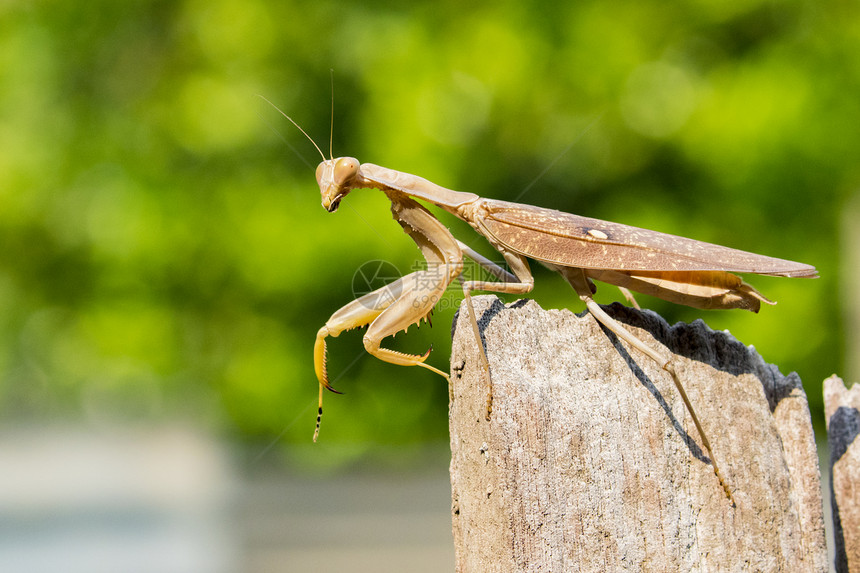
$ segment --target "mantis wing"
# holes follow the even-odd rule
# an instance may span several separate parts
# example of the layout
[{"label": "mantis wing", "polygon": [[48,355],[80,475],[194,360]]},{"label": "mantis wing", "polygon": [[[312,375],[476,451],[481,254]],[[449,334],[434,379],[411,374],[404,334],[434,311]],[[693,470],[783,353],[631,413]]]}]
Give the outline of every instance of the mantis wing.
[{"label": "mantis wing", "polygon": [[814,266],[756,254],[682,237],[528,205],[485,199],[482,203],[484,215],[477,222],[491,237],[512,251],[531,258],[557,265],[589,269],[606,269],[624,271],[723,271],[787,277],[814,277],[818,275]]}]

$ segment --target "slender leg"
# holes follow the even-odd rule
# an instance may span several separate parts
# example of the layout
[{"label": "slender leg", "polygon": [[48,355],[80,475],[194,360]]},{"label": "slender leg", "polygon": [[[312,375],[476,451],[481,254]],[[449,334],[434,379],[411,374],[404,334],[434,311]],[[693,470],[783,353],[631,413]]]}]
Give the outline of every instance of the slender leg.
[{"label": "slender leg", "polygon": [[477,323],[476,314],[472,302],[470,292],[462,278],[458,277],[460,283],[463,288],[464,295],[470,315],[470,321],[479,350],[479,352],[486,376],[488,389],[485,419],[489,421],[492,410],[493,391],[492,380],[490,373],[489,364],[481,337],[480,330]]},{"label": "slender leg", "polygon": [[504,282],[513,283],[519,282],[518,278],[500,266],[475,251],[457,239],[457,243],[463,253],[483,268]]},{"label": "slender leg", "polygon": [[625,299],[637,310],[642,310],[632,293],[628,288],[624,287],[618,287]]},{"label": "slender leg", "polygon": [[525,294],[533,289],[534,281],[527,262],[522,256],[506,252],[502,253],[514,273],[513,275],[501,267],[478,254],[461,243],[461,249],[487,271],[507,282],[478,281],[465,281],[460,279],[470,316],[470,320],[477,343],[487,382],[487,405],[485,418],[489,420],[492,412],[493,394],[493,387],[489,364],[480,334],[479,328],[470,293],[475,290],[504,293]]},{"label": "slender leg", "polygon": [[[464,287],[470,291],[477,290],[491,292],[517,294],[526,294],[533,289],[534,281],[527,262],[523,256],[503,251],[503,256],[513,272],[513,276],[502,268],[487,260],[482,257],[483,261],[476,261],[483,267],[497,276],[505,277],[505,282],[483,281],[465,281]],[[508,281],[507,277],[515,278],[515,281]],[[503,275],[496,273],[504,273]]]},{"label": "slender leg", "polygon": [[680,394],[687,410],[690,414],[710,458],[716,476],[730,501],[735,504],[732,494],[719,469],[710,443],[676,372],[670,358],[655,350],[634,336],[622,325],[609,316],[593,299],[590,286],[583,270],[563,267],[558,269],[573,287],[592,315],[600,322],[620,338],[639,350],[659,364],[661,368],[668,372]]}]

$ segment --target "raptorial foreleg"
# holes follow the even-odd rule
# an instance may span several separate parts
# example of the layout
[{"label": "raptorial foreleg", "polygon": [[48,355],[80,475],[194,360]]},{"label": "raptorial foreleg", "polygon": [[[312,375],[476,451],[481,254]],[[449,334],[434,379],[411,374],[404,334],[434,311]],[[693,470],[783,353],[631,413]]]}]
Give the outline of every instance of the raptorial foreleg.
[{"label": "raptorial foreleg", "polygon": [[326,388],[333,392],[338,393],[329,383],[326,364],[326,344],[325,339],[330,336],[335,338],[342,332],[371,324],[384,310],[390,306],[401,296],[405,282],[409,282],[410,274],[381,288],[366,294],[350,302],[334,313],[319,330],[316,337],[314,348],[314,366],[319,385],[319,405],[314,440],[318,438],[322,410],[323,392]]},{"label": "raptorial foreleg", "polygon": [[422,355],[411,355],[380,347],[382,339],[405,330],[412,324],[417,324],[428,316],[444,294],[450,283],[462,271],[462,264],[449,265],[412,273],[401,279],[401,295],[374,319],[363,339],[365,349],[375,357],[390,363],[407,366],[415,365],[421,366],[441,375],[447,379],[448,375],[432,366],[424,363],[430,351]]}]

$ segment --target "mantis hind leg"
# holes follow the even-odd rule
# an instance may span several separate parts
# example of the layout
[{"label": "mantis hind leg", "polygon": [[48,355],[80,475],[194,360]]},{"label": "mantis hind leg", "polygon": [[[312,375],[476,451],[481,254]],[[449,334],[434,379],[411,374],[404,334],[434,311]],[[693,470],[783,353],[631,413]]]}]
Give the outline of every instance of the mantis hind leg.
[{"label": "mantis hind leg", "polygon": [[626,328],[611,317],[593,300],[591,286],[582,269],[559,267],[557,269],[573,287],[592,315],[601,323],[620,338],[646,355],[659,364],[663,370],[669,373],[693,421],[707,451],[716,476],[728,499],[735,505],[731,491],[723,477],[718,465],[709,441],[681,382],[676,372],[671,358],[652,348],[634,336]]}]

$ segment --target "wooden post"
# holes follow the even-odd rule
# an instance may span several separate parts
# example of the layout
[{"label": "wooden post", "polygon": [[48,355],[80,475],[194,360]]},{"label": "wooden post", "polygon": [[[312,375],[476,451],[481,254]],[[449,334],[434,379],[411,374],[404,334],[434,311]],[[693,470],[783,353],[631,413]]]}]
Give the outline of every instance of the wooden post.
[{"label": "wooden post", "polygon": [[485,420],[487,387],[465,305],[456,319],[452,358],[450,414],[452,506],[457,571],[827,571],[827,564],[817,456],[806,398],[797,374],[785,376],[727,333],[711,331],[702,321],[671,327],[651,311],[640,312],[615,304],[604,309],[649,345],[665,345],[711,442],[717,460],[738,504],[733,508],[719,484],[695,428],[670,377],[652,360],[623,344],[586,313],[577,316],[566,310],[543,310],[533,301],[518,301],[505,307],[494,295],[473,298],[492,373],[493,409],[490,421]]},{"label": "wooden post", "polygon": [[835,375],[825,380],[824,387],[825,412],[831,457],[830,464],[831,499],[834,527],[835,555],[835,568],[838,573],[860,572],[860,438],[860,385],[854,385],[849,392],[846,388],[842,380]]}]

